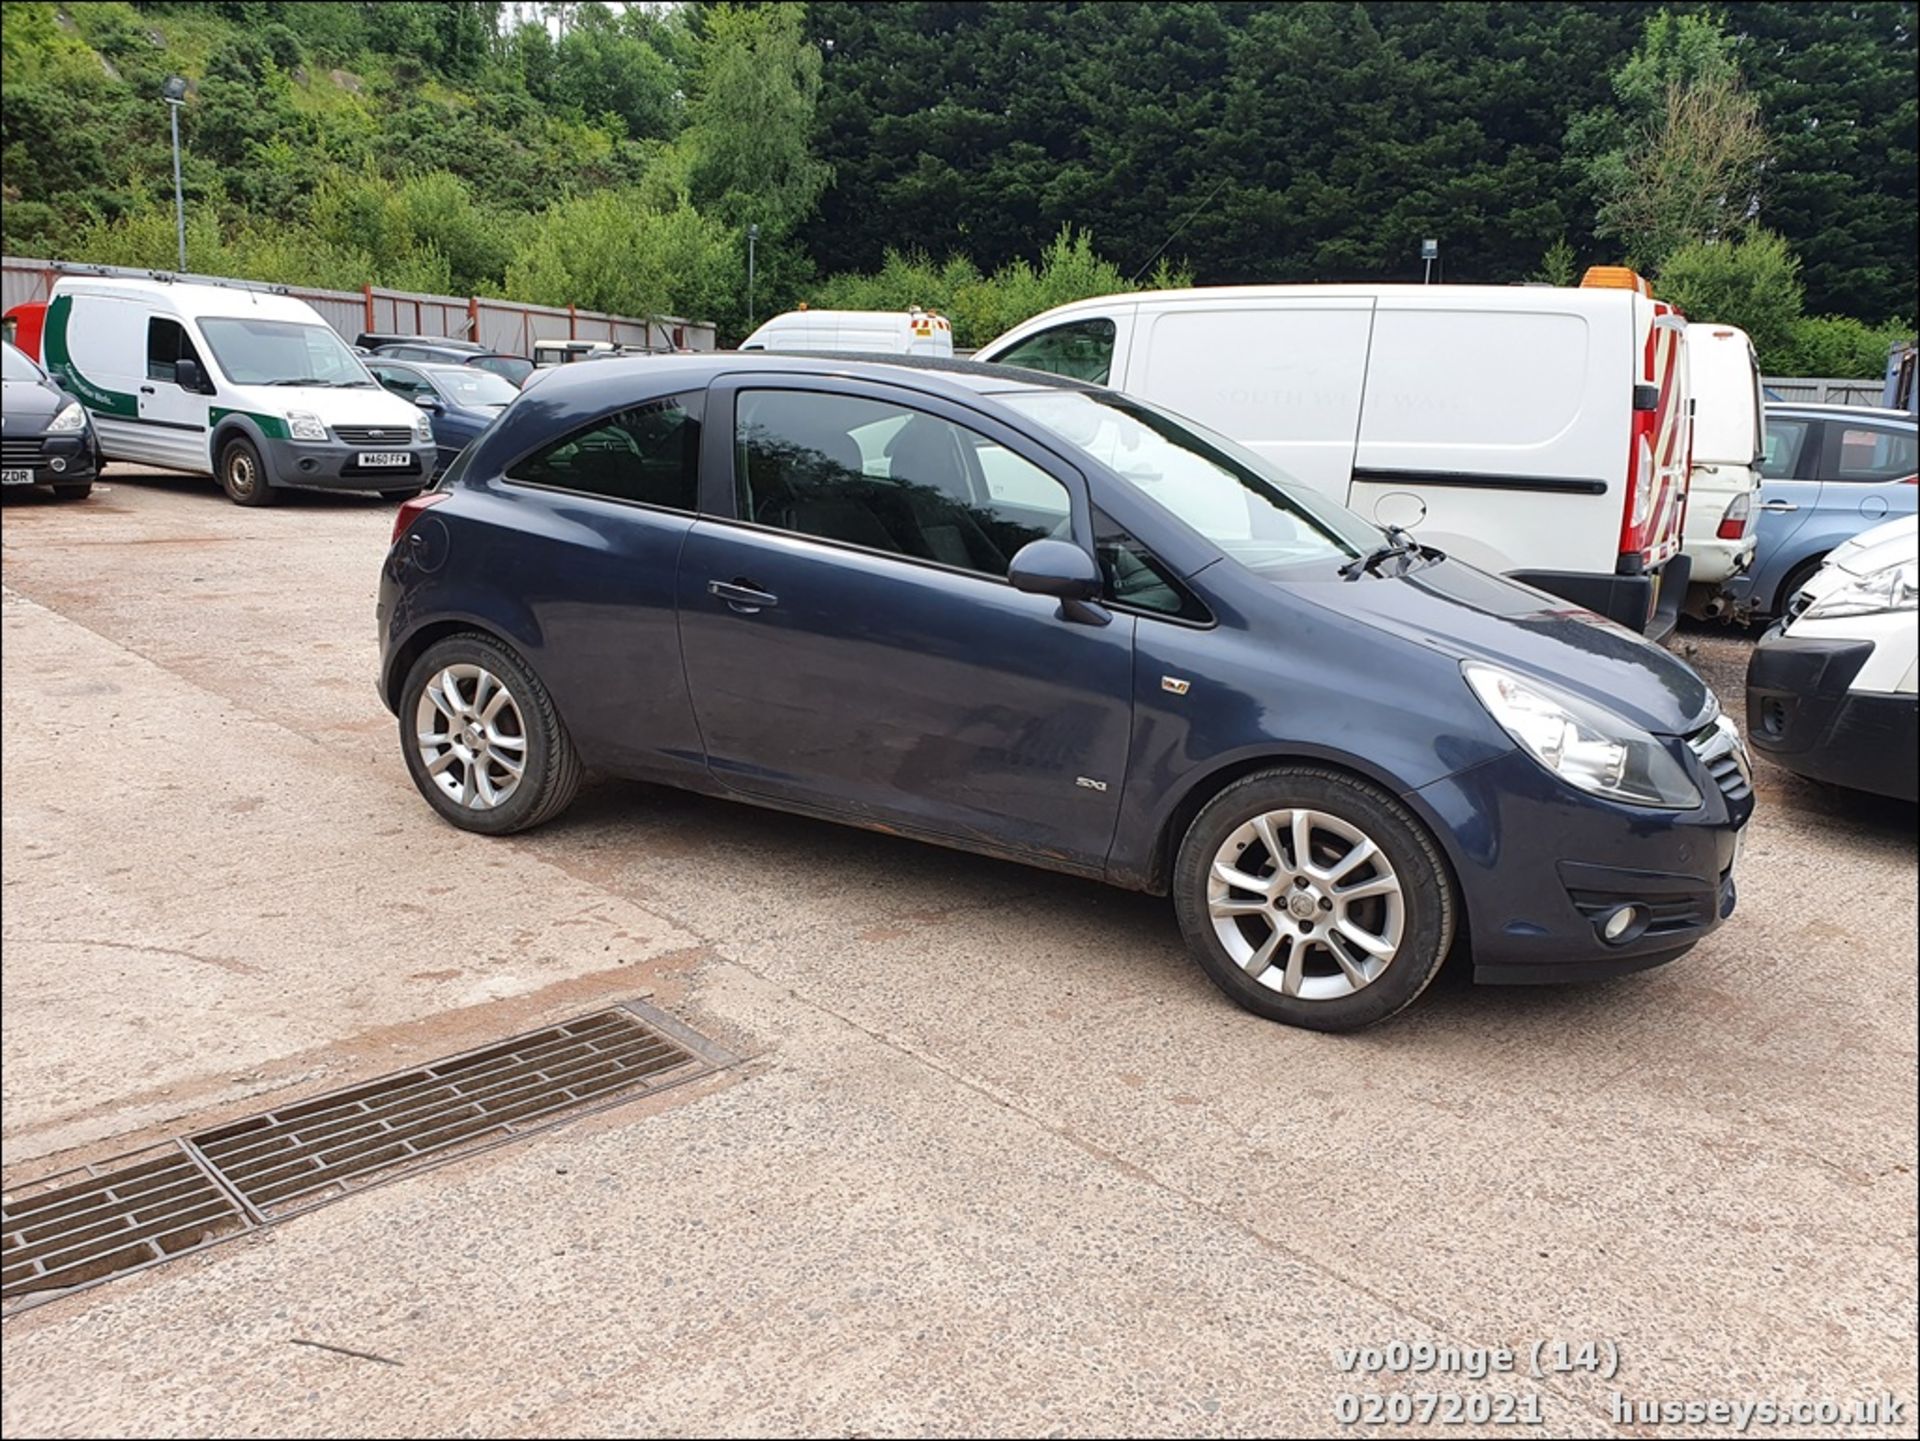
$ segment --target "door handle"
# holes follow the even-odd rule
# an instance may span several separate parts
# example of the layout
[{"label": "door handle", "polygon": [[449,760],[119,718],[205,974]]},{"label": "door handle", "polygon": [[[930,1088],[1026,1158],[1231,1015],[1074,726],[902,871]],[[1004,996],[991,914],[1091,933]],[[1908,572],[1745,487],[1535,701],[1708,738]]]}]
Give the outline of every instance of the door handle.
[{"label": "door handle", "polygon": [[1796,512],[1800,507],[1795,503],[1775,500],[1764,502],[1758,507],[1761,511],[1771,513],[1787,513]]},{"label": "door handle", "polygon": [[139,387],[140,393],[148,395],[152,395],[156,393],[153,387],[148,385],[143,385]]},{"label": "door handle", "polygon": [[745,581],[726,582],[715,580],[709,582],[708,589],[710,593],[726,602],[730,609],[742,614],[753,614],[762,609],[778,605],[778,597],[760,589]]}]

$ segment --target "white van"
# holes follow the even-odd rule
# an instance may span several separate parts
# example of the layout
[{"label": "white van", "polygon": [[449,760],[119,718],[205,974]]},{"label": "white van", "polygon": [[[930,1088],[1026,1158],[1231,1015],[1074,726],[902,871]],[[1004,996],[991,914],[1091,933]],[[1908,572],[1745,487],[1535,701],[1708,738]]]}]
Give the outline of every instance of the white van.
[{"label": "white van", "polygon": [[1686,603],[1687,613],[1704,618],[1719,615],[1730,607],[1723,588],[1752,563],[1757,535],[1755,508],[1765,436],[1760,368],[1749,336],[1734,326],[1697,322],[1687,325],[1688,375],[1694,407],[1693,443],[1683,549],[1691,562],[1691,582]]},{"label": "white van", "polygon": [[974,357],[1101,382],[1206,424],[1270,458],[1284,471],[1382,525],[1402,526],[1451,555],[1574,601],[1637,630],[1670,630],[1689,568],[1680,550],[1690,436],[1684,319],[1629,270],[1596,267],[1579,287],[1352,285],[1257,286],[1132,293],[1075,302],[1044,313],[991,342]]},{"label": "white van", "polygon": [[344,342],[304,301],[242,285],[64,275],[53,286],[42,339],[46,366],[90,411],[107,458],[215,476],[235,503],[253,506],[272,504],[285,486],[376,491],[389,498],[410,497],[433,475],[436,450],[429,416],[379,386]]},{"label": "white van", "polygon": [[776,316],[757,328],[740,346],[740,350],[849,352],[950,357],[954,354],[950,322],[945,317],[917,308],[906,311],[796,310]]}]

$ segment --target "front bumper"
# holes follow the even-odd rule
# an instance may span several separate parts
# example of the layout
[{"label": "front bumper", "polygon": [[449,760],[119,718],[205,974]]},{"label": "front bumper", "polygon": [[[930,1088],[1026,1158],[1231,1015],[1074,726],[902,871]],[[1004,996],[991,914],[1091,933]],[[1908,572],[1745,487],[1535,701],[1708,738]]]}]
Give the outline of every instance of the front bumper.
[{"label": "front bumper", "polygon": [[7,435],[0,441],[0,468],[8,472],[29,471],[34,485],[90,484],[97,476],[99,458],[95,438],[89,429],[83,433]]},{"label": "front bumper", "polygon": [[[1736,771],[1722,785],[1687,747],[1686,766],[1705,799],[1693,811],[1665,811],[1614,803],[1573,789],[1518,750],[1414,791],[1412,795],[1452,840],[1451,855],[1466,911],[1467,935],[1476,981],[1501,984],[1588,981],[1647,968],[1675,959],[1732,914],[1736,899],[1734,868],[1739,831],[1752,815],[1753,793]],[[1616,943],[1602,939],[1606,917],[1631,904],[1639,918]]]},{"label": "front bumper", "polygon": [[1755,646],[1746,676],[1748,728],[1753,745],[1784,768],[1809,778],[1911,801],[1920,797],[1920,699],[1913,695],[1853,691],[1851,685],[1874,651],[1874,641],[1805,638],[1785,635],[1777,625]]},{"label": "front bumper", "polygon": [[[267,438],[264,457],[272,481],[275,485],[345,490],[376,491],[413,489],[425,485],[435,472],[438,452],[433,442],[410,441],[407,445],[354,445],[335,442],[304,442]],[[357,460],[362,453],[406,453],[410,459],[405,467],[361,467]]]}]

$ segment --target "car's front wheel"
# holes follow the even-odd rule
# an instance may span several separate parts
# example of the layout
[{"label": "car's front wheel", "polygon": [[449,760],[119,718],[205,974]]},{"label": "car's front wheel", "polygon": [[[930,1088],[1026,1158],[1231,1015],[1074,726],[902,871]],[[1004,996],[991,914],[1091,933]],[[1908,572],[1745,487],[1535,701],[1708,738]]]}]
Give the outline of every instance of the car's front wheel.
[{"label": "car's front wheel", "polygon": [[237,504],[250,507],[258,507],[276,504],[280,494],[270,483],[259,451],[250,440],[235,437],[222,448],[219,464],[219,480],[228,497]]},{"label": "car's front wheel", "polygon": [[507,834],[542,824],[564,810],[578,790],[583,768],[562,719],[541,681],[514,651],[489,637],[471,633],[448,637],[429,647],[413,665],[403,685],[398,708],[400,740],[408,769],[420,792],[441,816],[459,828],[486,834]]},{"label": "car's front wheel", "polygon": [[92,490],[92,481],[76,483],[56,484],[52,486],[52,492],[56,499],[64,501],[82,500],[88,497]]},{"label": "car's front wheel", "polygon": [[1451,881],[1437,845],[1416,817],[1387,792],[1344,772],[1309,766],[1282,766],[1252,774],[1226,787],[1199,812],[1186,833],[1174,870],[1174,899],[1186,942],[1209,976],[1236,1004],[1270,1019],[1323,1031],[1349,1031],[1385,1019],[1411,1003],[1436,975],[1452,942],[1458,912]]}]

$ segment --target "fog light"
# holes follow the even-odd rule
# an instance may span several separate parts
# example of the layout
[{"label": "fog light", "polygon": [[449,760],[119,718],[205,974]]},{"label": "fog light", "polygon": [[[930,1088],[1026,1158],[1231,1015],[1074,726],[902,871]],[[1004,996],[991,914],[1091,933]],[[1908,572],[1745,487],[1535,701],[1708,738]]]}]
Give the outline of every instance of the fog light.
[{"label": "fog light", "polygon": [[56,472],[63,472],[66,468],[66,462],[64,458],[56,456],[49,461],[49,465],[52,470]]},{"label": "fog light", "polygon": [[1606,919],[1601,927],[1603,938],[1610,943],[1620,941],[1634,928],[1639,919],[1638,907],[1627,905],[1614,910]]},{"label": "fog light", "polygon": [[311,457],[300,459],[297,467],[303,472],[311,472],[316,469],[316,463]]}]

